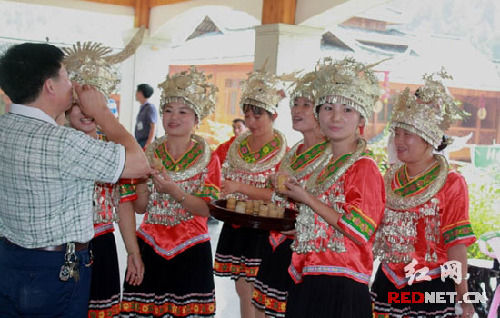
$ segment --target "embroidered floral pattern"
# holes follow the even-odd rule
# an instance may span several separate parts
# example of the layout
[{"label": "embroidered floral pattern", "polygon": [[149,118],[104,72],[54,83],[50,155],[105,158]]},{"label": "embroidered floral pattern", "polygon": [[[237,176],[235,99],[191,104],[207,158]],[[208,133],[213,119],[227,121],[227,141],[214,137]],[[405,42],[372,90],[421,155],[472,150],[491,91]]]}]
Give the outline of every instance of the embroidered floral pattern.
[{"label": "embroidered floral pattern", "polygon": [[[353,155],[351,154],[346,154],[336,160],[331,160],[328,164],[328,165],[319,175],[317,179],[317,184],[321,184],[323,183],[331,177],[334,173],[338,171],[339,168],[343,166],[348,159]],[[366,151],[366,150],[361,153],[361,156],[373,156],[373,153],[370,151]]]},{"label": "embroidered floral pattern", "polygon": [[135,190],[137,190],[135,188],[136,186],[132,184],[121,184],[119,185],[119,189],[121,200],[121,202],[132,201],[130,200],[135,200],[137,197]]},{"label": "embroidered floral pattern", "polygon": [[323,183],[333,174],[347,161],[351,155],[352,154],[347,154],[332,162],[332,160],[327,166],[320,174],[317,179],[317,184],[321,184]]},{"label": "embroidered floral pattern", "polygon": [[342,215],[342,221],[347,224],[356,232],[361,236],[362,236],[365,242],[368,241],[375,231],[375,226],[374,222],[361,212],[353,208],[352,208],[349,213]]},{"label": "embroidered floral pattern", "polygon": [[273,155],[277,150],[281,148],[281,141],[276,134],[272,141],[265,144],[259,151],[252,153],[250,148],[248,144],[248,138],[245,138],[240,145],[239,149],[239,153],[245,162],[250,163],[255,163],[262,160],[265,160],[269,155]]},{"label": "embroidered floral pattern", "polygon": [[214,264],[214,271],[224,276],[239,277],[256,277],[258,270],[258,265],[254,266],[251,266],[247,264],[243,263],[238,264],[217,262],[217,260]]},{"label": "embroidered floral pattern", "polygon": [[320,143],[315,145],[301,154],[295,155],[294,159],[290,165],[291,169],[295,171],[301,170],[316,160],[320,156],[324,153],[325,150],[328,143],[327,141]]},{"label": "embroidered floral pattern", "polygon": [[168,316],[172,315],[176,317],[195,316],[209,316],[215,314],[215,301],[207,303],[194,302],[183,305],[179,305],[174,302],[166,302],[160,305],[152,304],[148,302],[141,302],[142,298],[140,294],[137,301],[122,302],[122,312],[126,313],[131,312],[146,315],[151,315],[158,317]]},{"label": "embroidered floral pattern", "polygon": [[219,198],[219,192],[220,194],[219,188],[214,185],[210,184],[205,184],[205,185],[201,192],[199,193],[194,194],[199,197],[208,198],[211,200],[215,200]]},{"label": "embroidered floral pattern", "polygon": [[471,224],[464,224],[452,228],[452,229],[446,231],[443,235],[445,244],[448,244],[453,242],[453,241],[461,239],[465,237],[474,236],[474,235]]},{"label": "embroidered floral pattern", "polygon": [[[161,159],[166,169],[167,173],[178,186],[186,193],[203,196],[206,177],[208,173],[207,166],[210,160],[211,152],[208,143],[202,138],[196,135],[192,135],[191,138],[195,143],[176,163],[168,153],[166,149],[166,141],[167,135],[164,136],[158,139],[146,149],[146,156],[149,158],[156,157]],[[170,194],[158,193],[150,179],[148,186],[151,194],[148,199],[147,211],[145,218],[145,222],[149,224],[163,224],[169,226],[173,226],[192,219],[193,215],[184,208],[181,203],[177,202]],[[207,190],[212,195],[216,194],[215,190]],[[165,166],[168,162],[171,166]]]},{"label": "embroidered floral pattern", "polygon": [[166,148],[166,142],[160,145],[155,149],[155,153],[162,161],[164,166],[167,170],[176,172],[188,169],[195,162],[197,157],[203,152],[203,147],[200,143],[197,142],[177,161],[174,160],[168,152]]},{"label": "embroidered floral pattern", "polygon": [[393,191],[394,193],[402,197],[409,196],[422,192],[426,188],[431,184],[432,184],[439,174],[439,165],[437,165],[427,173],[419,177],[414,180],[408,180],[405,170],[404,166],[396,172],[396,181],[399,187]]}]

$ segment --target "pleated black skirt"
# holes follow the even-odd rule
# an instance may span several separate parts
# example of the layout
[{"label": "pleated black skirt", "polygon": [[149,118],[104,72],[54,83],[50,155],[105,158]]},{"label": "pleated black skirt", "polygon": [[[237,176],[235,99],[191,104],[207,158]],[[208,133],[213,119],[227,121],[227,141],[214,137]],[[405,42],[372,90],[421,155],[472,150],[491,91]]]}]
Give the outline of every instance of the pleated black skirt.
[{"label": "pleated black skirt", "polygon": [[370,293],[367,285],[342,276],[310,275],[305,277],[301,283],[292,285],[288,297],[286,312],[285,318],[302,318],[306,317],[323,318],[330,318],[334,317],[345,318],[371,318],[372,316]]},{"label": "pleated black skirt", "polygon": [[141,285],[133,286],[125,282],[124,287],[122,305],[122,317],[213,317],[215,313],[215,287],[212,264],[212,258],[210,242],[199,243],[169,260],[157,254],[151,246],[145,243],[142,239],[137,238],[145,268],[144,279]]},{"label": "pleated black skirt", "polygon": [[388,297],[389,293],[393,292],[399,295],[403,292],[408,292],[413,293],[418,292],[423,294],[426,292],[455,292],[453,280],[447,279],[444,282],[439,278],[428,281],[415,283],[409,286],[408,285],[401,289],[397,289],[393,283],[388,279],[379,266],[371,291],[373,303],[374,318],[426,318],[435,318],[456,317],[455,310],[455,304],[450,301],[450,297],[444,297],[447,301],[443,303],[396,303],[392,301],[389,304]]},{"label": "pleated black skirt", "polygon": [[95,237],[91,242],[91,247],[94,258],[92,266],[91,287],[88,316],[89,318],[114,317],[118,317],[120,313],[120,281],[118,259],[114,233],[108,233]]},{"label": "pleated black skirt", "polygon": [[257,229],[243,227],[235,228],[230,224],[225,223],[222,228],[216,250],[214,272],[216,276],[230,277],[235,280],[242,277],[249,282],[255,281],[259,267],[266,249],[270,248],[268,241],[269,232]]},{"label": "pleated black skirt", "polygon": [[252,303],[258,308],[264,311],[268,316],[275,317],[285,317],[287,298],[289,289],[294,282],[288,272],[288,268],[291,261],[292,251],[290,247],[294,240],[288,238],[274,249],[274,252],[271,248],[266,250],[261,263],[259,269],[255,282],[255,289],[253,295]]}]

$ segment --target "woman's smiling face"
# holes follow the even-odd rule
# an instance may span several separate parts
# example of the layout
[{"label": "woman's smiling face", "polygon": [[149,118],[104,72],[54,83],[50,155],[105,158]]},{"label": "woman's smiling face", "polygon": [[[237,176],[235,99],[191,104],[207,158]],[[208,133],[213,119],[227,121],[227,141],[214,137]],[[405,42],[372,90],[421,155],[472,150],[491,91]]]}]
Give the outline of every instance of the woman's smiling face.
[{"label": "woman's smiling face", "polygon": [[85,115],[81,110],[79,106],[79,100],[74,100],[72,106],[68,112],[67,117],[71,126],[77,130],[81,131],[87,134],[96,130],[96,125],[94,119]]},{"label": "woman's smiling face", "polygon": [[271,132],[272,133],[274,120],[270,114],[263,110],[260,114],[255,113],[251,108],[245,112],[245,122],[247,127],[255,137],[263,136]]},{"label": "woman's smiling face", "polygon": [[321,130],[327,138],[333,141],[342,141],[352,137],[353,135],[357,134],[357,129],[365,125],[365,120],[358,111],[351,107],[338,103],[332,104],[326,103],[321,105],[319,111],[318,116]]},{"label": "woman's smiling face", "polygon": [[293,129],[302,133],[303,133],[309,130],[314,130],[317,124],[314,114],[314,102],[306,98],[300,97],[295,99],[294,104],[291,110]]},{"label": "woman's smiling face", "polygon": [[192,109],[185,104],[180,102],[172,102],[164,105],[162,118],[164,130],[165,130],[166,134],[174,136],[175,135],[182,135],[191,134],[194,127],[197,123],[196,115]]},{"label": "woman's smiling face", "polygon": [[417,162],[423,158],[427,157],[426,153],[430,151],[430,145],[422,138],[416,134],[397,126],[394,130],[394,144],[396,153],[399,160],[406,163],[412,163]]}]

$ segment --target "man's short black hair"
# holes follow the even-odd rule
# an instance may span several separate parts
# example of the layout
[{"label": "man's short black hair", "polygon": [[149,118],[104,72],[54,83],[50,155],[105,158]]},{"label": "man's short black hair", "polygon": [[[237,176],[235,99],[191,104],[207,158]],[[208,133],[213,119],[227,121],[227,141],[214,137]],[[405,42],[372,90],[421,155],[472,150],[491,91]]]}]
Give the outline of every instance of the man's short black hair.
[{"label": "man's short black hair", "polygon": [[143,95],[145,98],[149,98],[153,95],[154,91],[153,87],[147,84],[139,84],[137,87],[137,91],[140,91]]},{"label": "man's short black hair", "polygon": [[55,46],[49,44],[31,43],[24,43],[10,47],[0,58],[0,87],[14,103],[21,104],[27,104],[36,100],[40,93],[46,80],[50,78],[57,78],[63,62],[64,55],[63,51]]},{"label": "man's short black hair", "polygon": [[244,120],[239,118],[237,118],[233,120],[232,123],[234,124],[238,122],[241,122],[245,127],[246,125],[246,124]]}]

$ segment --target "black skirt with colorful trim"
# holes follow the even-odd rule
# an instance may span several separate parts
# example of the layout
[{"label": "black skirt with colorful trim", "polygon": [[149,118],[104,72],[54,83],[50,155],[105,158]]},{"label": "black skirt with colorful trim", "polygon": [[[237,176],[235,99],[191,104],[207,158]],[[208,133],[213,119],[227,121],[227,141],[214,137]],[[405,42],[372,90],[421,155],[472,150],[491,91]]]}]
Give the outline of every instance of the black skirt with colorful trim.
[{"label": "black skirt with colorful trim", "polygon": [[423,317],[435,318],[456,317],[455,308],[455,304],[450,301],[450,297],[445,297],[446,302],[440,303],[420,303],[420,296],[413,296],[417,302],[407,303],[397,303],[393,301],[389,304],[388,297],[389,293],[396,293],[400,298],[402,292],[410,292],[409,296],[418,293],[423,294],[426,292],[455,292],[454,283],[452,279],[447,279],[443,282],[440,278],[429,281],[415,283],[411,285],[406,286],[401,289],[397,289],[394,284],[390,281],[380,267],[379,267],[372,285],[371,290],[373,305],[373,318],[403,318]]},{"label": "black skirt with colorful trim", "polygon": [[133,286],[125,282],[124,287],[122,305],[122,317],[180,317],[184,318],[191,317],[215,317],[215,287],[212,263],[212,255],[210,242],[204,242],[191,247],[173,258],[168,260],[156,253],[153,248],[138,237],[139,245],[145,268],[144,280],[140,286]]},{"label": "black skirt with colorful trim", "polygon": [[257,274],[265,249],[270,249],[268,241],[269,232],[261,230],[244,227],[234,228],[231,224],[225,223],[220,234],[216,250],[214,270],[215,275],[225,277],[230,277],[235,280],[244,277],[246,281],[251,282],[255,281]]},{"label": "black skirt with colorful trim", "polygon": [[95,237],[91,242],[91,247],[94,259],[92,267],[91,288],[88,315],[89,318],[106,317],[118,317],[120,313],[120,281],[118,259],[114,233],[107,233]]},{"label": "black skirt with colorful trim", "polygon": [[255,288],[253,293],[252,302],[255,306],[266,313],[266,315],[273,317],[285,317],[287,298],[289,289],[294,283],[288,271],[291,262],[292,252],[290,247],[293,242],[293,239],[288,238],[276,247],[274,251],[272,249],[268,249],[263,257],[255,282]]},{"label": "black skirt with colorful trim", "polygon": [[349,278],[342,276],[314,275],[304,276],[302,283],[292,285],[289,292],[285,317],[290,318],[302,318],[307,317],[322,318],[341,317],[370,318],[372,317],[371,303],[369,290],[367,285],[355,281]]}]

